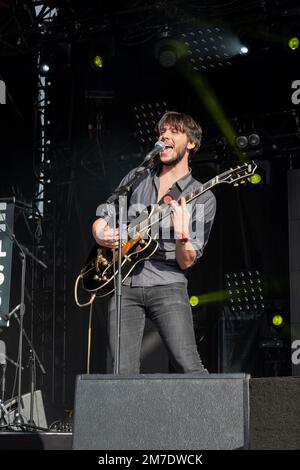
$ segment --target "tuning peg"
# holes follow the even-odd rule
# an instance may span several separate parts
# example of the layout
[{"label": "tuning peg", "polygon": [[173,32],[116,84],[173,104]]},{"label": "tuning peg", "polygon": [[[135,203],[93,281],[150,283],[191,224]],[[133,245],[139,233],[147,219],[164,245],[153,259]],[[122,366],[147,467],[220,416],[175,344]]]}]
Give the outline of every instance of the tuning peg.
[{"label": "tuning peg", "polygon": [[236,187],[239,186],[239,183],[237,182],[232,185]]},{"label": "tuning peg", "polygon": [[244,179],[240,181],[240,184],[245,184],[246,182]]}]

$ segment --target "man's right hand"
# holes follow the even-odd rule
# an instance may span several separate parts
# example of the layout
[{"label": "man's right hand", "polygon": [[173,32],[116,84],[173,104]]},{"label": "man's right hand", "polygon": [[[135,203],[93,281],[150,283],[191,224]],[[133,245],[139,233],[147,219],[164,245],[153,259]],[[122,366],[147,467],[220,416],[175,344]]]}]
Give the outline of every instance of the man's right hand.
[{"label": "man's right hand", "polygon": [[117,229],[115,230],[110,228],[105,219],[99,218],[93,223],[92,230],[93,235],[96,242],[101,246],[108,248],[118,248],[119,234],[119,230]]}]

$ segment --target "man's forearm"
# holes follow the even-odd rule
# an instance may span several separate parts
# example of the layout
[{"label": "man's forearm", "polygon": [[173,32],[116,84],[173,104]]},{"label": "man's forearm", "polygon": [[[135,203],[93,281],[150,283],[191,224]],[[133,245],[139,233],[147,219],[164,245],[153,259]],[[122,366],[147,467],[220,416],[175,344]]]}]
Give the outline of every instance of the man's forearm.
[{"label": "man's forearm", "polygon": [[180,268],[184,270],[187,269],[193,265],[196,259],[197,254],[195,250],[191,241],[189,240],[183,243],[182,240],[176,240],[176,260],[180,267]]}]

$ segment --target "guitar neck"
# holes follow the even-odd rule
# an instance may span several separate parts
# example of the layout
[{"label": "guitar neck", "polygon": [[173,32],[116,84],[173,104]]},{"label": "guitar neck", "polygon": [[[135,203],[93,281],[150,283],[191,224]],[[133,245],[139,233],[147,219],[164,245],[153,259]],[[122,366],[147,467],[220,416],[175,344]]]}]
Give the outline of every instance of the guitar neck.
[{"label": "guitar neck", "polygon": [[[257,166],[254,162],[250,162],[232,169],[232,168],[214,177],[199,187],[199,188],[190,193],[185,196],[186,202],[188,203],[195,199],[215,186],[224,183],[232,184],[253,174]],[[148,214],[141,221],[141,216],[140,216],[129,224],[134,226],[129,230],[133,230],[138,235],[141,231],[145,232],[147,230],[159,220],[163,220],[165,217],[169,216],[169,212],[165,214],[162,213],[164,208],[168,207],[165,203],[160,205],[157,205],[151,213],[151,219],[155,220],[150,222]]]},{"label": "guitar neck", "polygon": [[[163,209],[166,209],[166,204],[157,205],[151,213],[151,222],[148,216],[146,216],[141,221],[139,217],[130,223],[134,226],[129,229],[134,231],[136,235],[142,231],[146,231],[154,225],[158,220],[160,221],[169,216],[170,214],[169,212],[164,214],[162,213]],[[218,176],[216,176],[202,185],[196,190],[192,192],[185,196],[187,204],[193,200],[212,188],[216,185],[221,183]],[[181,196],[177,199],[179,200]]]}]

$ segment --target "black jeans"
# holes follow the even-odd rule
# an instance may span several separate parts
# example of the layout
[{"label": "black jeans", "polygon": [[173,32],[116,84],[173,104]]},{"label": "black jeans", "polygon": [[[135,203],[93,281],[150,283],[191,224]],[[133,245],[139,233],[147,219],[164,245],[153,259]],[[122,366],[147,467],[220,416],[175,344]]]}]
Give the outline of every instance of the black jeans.
[{"label": "black jeans", "polygon": [[[193,325],[193,320],[186,287],[184,283],[174,283],[166,286],[144,287],[138,287],[122,286],[122,301],[120,347],[120,374],[135,374],[140,372],[140,355],[146,315],[154,323],[165,344],[176,372],[181,373],[193,372],[208,373],[202,363],[197,350]],[[109,302],[109,315],[108,330],[111,353],[114,357],[115,327],[115,301],[113,296]]]}]

